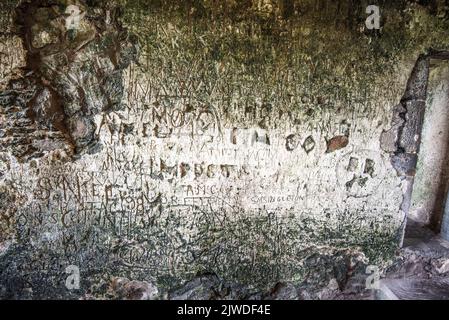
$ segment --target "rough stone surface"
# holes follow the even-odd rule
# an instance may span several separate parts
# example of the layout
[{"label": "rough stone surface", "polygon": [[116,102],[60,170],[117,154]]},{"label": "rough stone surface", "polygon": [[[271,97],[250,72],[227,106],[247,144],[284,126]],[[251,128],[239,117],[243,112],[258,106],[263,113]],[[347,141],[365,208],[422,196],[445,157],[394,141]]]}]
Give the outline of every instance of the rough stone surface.
[{"label": "rough stone surface", "polygon": [[[123,85],[122,72],[136,56],[137,50],[133,41],[117,20],[118,10],[112,6],[83,6],[81,2],[73,1],[71,5],[63,1],[38,0],[40,1],[24,1],[15,9],[16,17],[14,22],[26,53],[26,63],[22,77],[10,82],[0,99],[2,122],[0,130],[4,130],[6,136],[1,141],[3,150],[7,150],[20,161],[38,158],[51,151],[64,150],[68,156],[79,155],[85,152],[96,152],[98,148],[97,143],[95,116],[102,112],[110,112],[122,109]],[[68,5],[77,6],[84,14],[77,23],[77,29],[67,29],[67,20],[65,8]]]},{"label": "rough stone surface", "polygon": [[[0,35],[0,73],[3,77],[0,99],[0,298],[127,299],[338,299],[365,296],[366,267],[373,264],[383,271],[391,264],[402,241],[419,152],[420,134],[424,119],[430,58],[446,59],[449,42],[449,17],[444,6],[405,1],[382,4],[382,30],[369,30],[365,27],[366,7],[350,0],[328,1],[291,0],[237,1],[162,1],[27,0],[1,2],[1,23],[6,33]],[[79,271],[79,289],[67,288],[68,268]]]},{"label": "rough stone surface", "polygon": [[449,93],[448,89],[449,85],[449,61],[433,60],[429,83],[428,95],[426,103],[426,107],[425,120],[423,125],[421,149],[417,166],[417,173],[414,185],[410,216],[414,219],[428,225],[438,233],[441,228],[441,223],[448,192],[449,162],[448,158],[449,152],[449,108]]}]

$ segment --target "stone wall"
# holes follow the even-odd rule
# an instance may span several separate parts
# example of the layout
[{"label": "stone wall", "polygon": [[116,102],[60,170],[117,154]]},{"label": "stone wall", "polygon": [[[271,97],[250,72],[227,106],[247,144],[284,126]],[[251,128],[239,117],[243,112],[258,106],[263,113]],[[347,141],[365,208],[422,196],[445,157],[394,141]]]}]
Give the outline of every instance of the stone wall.
[{"label": "stone wall", "polygon": [[[264,291],[282,281],[322,288],[335,283],[343,289],[353,272],[364,272],[367,265],[388,266],[401,244],[419,146],[429,70],[429,58],[445,59],[449,40],[448,8],[439,0],[425,5],[415,1],[378,1],[382,16],[380,31],[365,28],[367,1],[252,0],[248,1],[142,1],[44,0],[40,1],[4,1],[0,6],[6,33],[0,35],[0,73],[3,77],[0,103],[0,297],[30,298],[105,296],[110,282],[122,277],[148,282],[158,288],[159,298],[200,275],[214,274],[222,281]],[[81,284],[78,290],[66,289],[67,266],[79,267]]]}]

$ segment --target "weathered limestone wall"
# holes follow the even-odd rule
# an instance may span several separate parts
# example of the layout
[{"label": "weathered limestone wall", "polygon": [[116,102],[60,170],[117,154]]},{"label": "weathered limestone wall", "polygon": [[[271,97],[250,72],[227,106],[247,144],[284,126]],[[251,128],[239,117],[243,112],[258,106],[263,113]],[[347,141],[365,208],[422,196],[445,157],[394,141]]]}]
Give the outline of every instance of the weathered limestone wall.
[{"label": "weathered limestone wall", "polygon": [[[209,1],[49,1],[6,1],[0,7],[7,17],[17,5],[16,18],[2,23],[12,31],[1,35],[0,56],[4,87],[0,97],[0,297],[57,297],[104,296],[111,279],[119,276],[153,283],[162,294],[201,274],[214,273],[224,281],[264,289],[284,280],[317,288],[334,283],[342,289],[353,272],[364,272],[365,265],[387,266],[401,242],[407,207],[403,202],[413,175],[412,165],[402,173],[396,162],[418,156],[419,136],[407,141],[406,136],[419,126],[420,91],[426,93],[426,62],[431,51],[448,49],[448,9],[438,2],[427,7],[411,1],[379,2],[382,13],[382,30],[366,30],[365,1]],[[81,289],[69,291],[65,286],[67,265],[80,268]],[[63,15],[68,5],[75,5],[82,11]],[[76,15],[81,21],[75,28],[65,23]],[[411,108],[401,111],[401,102],[411,101]]]}]

